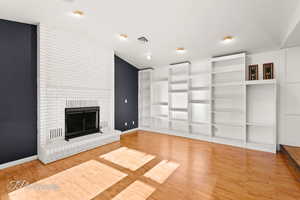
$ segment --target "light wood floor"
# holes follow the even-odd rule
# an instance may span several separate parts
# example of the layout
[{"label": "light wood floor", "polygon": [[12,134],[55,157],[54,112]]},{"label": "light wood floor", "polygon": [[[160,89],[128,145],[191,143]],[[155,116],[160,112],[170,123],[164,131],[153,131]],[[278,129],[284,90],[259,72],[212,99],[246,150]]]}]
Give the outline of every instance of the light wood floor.
[{"label": "light wood floor", "polygon": [[138,151],[124,147],[120,147],[122,148],[119,148],[106,154],[100,156],[100,158],[102,158],[116,164],[128,169],[134,171],[138,169],[144,165],[148,162],[155,158],[155,156]]},{"label": "light wood floor", "polygon": [[9,193],[10,200],[37,200],[41,199],[46,200],[54,200],[52,199],[67,200],[71,199],[74,200],[89,200],[95,197],[102,192],[118,182],[127,175],[113,168],[94,160],[90,160],[81,164],[49,177],[22,188]]},{"label": "light wood floor", "polygon": [[[8,193],[11,192],[7,187],[11,181],[18,180],[24,180],[32,183],[93,159],[116,169],[129,175],[94,198],[96,200],[100,200],[111,199],[115,197],[130,185],[137,181],[145,183],[155,189],[155,190],[147,200],[205,200],[209,199],[222,200],[264,200],[268,199],[283,200],[300,200],[300,184],[293,175],[284,156],[280,153],[276,155],[269,153],[247,150],[229,146],[210,143],[176,137],[145,132],[140,132],[139,134],[125,135],[120,141],[79,154],[47,165],[44,165],[38,161],[34,161],[0,171],[0,200],[8,200]],[[133,171],[110,162],[99,157],[102,155],[118,148],[123,146],[141,151],[150,154],[157,156],[137,170]],[[167,160],[178,163],[179,167],[169,177],[162,185],[144,176],[145,172],[146,173],[163,160]]]}]

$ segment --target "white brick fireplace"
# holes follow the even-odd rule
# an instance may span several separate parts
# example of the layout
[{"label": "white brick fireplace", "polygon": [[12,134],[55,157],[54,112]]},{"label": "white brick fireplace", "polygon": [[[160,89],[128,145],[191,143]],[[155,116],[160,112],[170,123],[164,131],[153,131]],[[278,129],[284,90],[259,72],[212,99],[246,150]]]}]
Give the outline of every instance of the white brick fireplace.
[{"label": "white brick fireplace", "polygon": [[[39,117],[38,122],[39,126],[38,137],[38,157],[42,162],[47,163],[99,146],[108,143],[119,140],[120,136],[114,129],[114,53],[112,49],[106,50],[94,39],[88,37],[88,35],[71,32],[57,28],[41,25],[39,26],[39,34],[40,64],[38,72],[39,80]],[[100,106],[100,123],[103,127],[104,134],[97,133],[72,139],[68,142],[64,140],[65,126],[65,108],[76,107],[88,107],[91,106]]]}]

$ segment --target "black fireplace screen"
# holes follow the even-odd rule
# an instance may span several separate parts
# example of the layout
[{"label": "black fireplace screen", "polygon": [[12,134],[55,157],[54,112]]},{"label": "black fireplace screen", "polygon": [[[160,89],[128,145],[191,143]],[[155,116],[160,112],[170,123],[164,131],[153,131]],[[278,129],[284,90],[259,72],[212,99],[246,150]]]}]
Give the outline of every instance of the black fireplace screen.
[{"label": "black fireplace screen", "polygon": [[99,107],[81,107],[79,108],[66,108],[65,111],[65,139],[68,140],[77,137],[89,134],[96,133],[100,132],[99,127]]}]

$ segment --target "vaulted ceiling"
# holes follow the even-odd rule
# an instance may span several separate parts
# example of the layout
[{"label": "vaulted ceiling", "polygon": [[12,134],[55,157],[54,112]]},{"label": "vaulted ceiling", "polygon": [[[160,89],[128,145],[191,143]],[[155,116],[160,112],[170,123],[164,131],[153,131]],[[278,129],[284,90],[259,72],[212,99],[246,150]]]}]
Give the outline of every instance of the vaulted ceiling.
[{"label": "vaulted ceiling", "polygon": [[[300,5],[299,0],[150,0],[132,0],[128,1],[114,0],[0,0],[0,18],[30,23],[43,23],[53,25],[74,31],[83,32],[97,39],[106,47],[113,48],[118,55],[139,67],[166,65],[170,63],[186,60],[195,60],[217,55],[240,51],[257,52],[278,49],[284,46],[292,46],[300,43]],[[83,18],[76,18],[69,14],[75,10],[80,10],[84,12]],[[222,38],[229,35],[234,36],[234,40],[227,44],[221,42]],[[141,36],[146,36],[149,40],[148,46],[136,41]],[[184,47],[187,51],[183,54],[177,54],[175,50],[178,47]],[[129,35],[128,40],[122,41],[117,36],[122,33]],[[151,60],[146,59],[146,55],[150,53],[153,56]]]}]

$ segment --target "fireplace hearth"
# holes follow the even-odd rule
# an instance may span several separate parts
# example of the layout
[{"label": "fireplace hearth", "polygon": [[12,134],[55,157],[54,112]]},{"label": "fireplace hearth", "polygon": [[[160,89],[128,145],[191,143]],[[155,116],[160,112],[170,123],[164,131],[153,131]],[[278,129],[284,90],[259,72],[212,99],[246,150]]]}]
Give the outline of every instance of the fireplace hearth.
[{"label": "fireplace hearth", "polygon": [[66,108],[65,111],[65,140],[67,140],[78,137],[90,134],[97,133],[101,133],[99,126],[99,112],[100,108],[98,107],[80,107],[78,108]]}]

